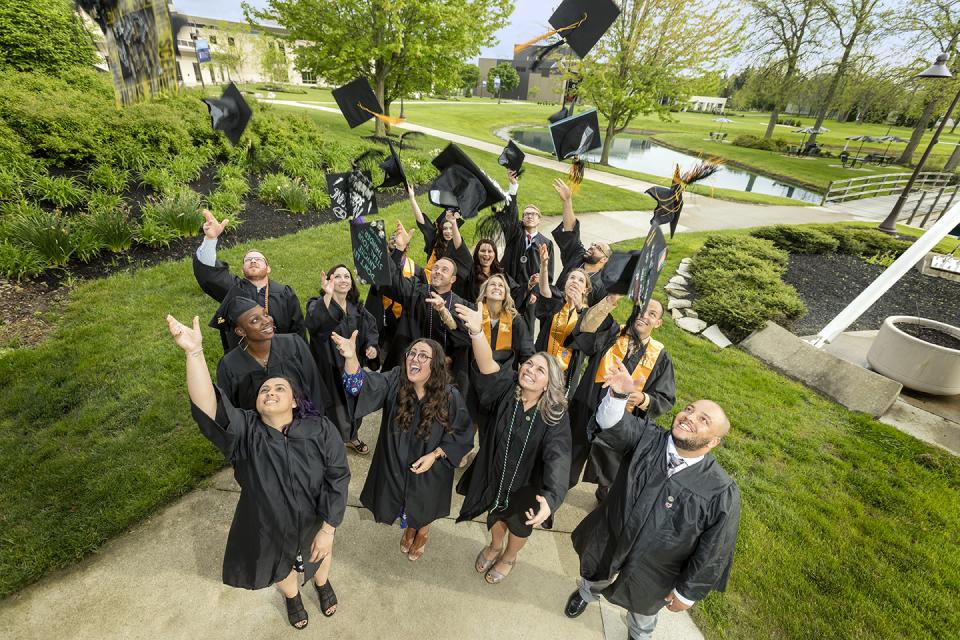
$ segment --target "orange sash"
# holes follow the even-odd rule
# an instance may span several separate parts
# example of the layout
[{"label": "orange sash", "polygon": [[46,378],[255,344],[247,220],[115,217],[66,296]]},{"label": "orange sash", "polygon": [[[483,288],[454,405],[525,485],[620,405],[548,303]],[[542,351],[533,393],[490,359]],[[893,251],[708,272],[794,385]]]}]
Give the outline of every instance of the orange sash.
[{"label": "orange sash", "polygon": [[[513,319],[510,313],[505,310],[501,309],[498,319],[498,333],[495,347],[492,345],[495,351],[506,350],[512,350],[512,323]],[[482,319],[483,317],[482,329],[488,342],[491,340],[492,328],[488,309],[486,304],[482,304]]]},{"label": "orange sash", "polygon": [[[664,345],[650,337],[643,356],[630,376],[636,381],[634,391],[642,391],[649,376],[664,346]],[[616,361],[623,361],[627,356],[627,352],[630,342],[630,337],[625,335],[617,338],[613,346],[608,349],[601,360],[595,376],[595,383],[603,383],[605,376],[615,371]],[[633,403],[628,403],[627,410],[632,411],[634,407]]]},{"label": "orange sash", "polygon": [[553,316],[548,337],[547,348],[548,353],[557,357],[564,372],[569,365],[573,351],[564,347],[564,343],[576,326],[579,316],[578,310],[570,307],[569,303],[565,303],[563,307]]},{"label": "orange sash", "polygon": [[[386,296],[382,296],[383,306],[384,310],[390,309],[392,306],[392,312],[396,319],[400,318],[402,314],[402,305],[399,303]],[[412,278],[415,274],[415,263],[409,258],[405,258],[402,273],[403,278]]]},{"label": "orange sash", "polygon": [[432,277],[432,268],[435,263],[438,259],[435,251],[430,253],[431,254],[424,268],[424,272],[427,283],[430,284]]}]

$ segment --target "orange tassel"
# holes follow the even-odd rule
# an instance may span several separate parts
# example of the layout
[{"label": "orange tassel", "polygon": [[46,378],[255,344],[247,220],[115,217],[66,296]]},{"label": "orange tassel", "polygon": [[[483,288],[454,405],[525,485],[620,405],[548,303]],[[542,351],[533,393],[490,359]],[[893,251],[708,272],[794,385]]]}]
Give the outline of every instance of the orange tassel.
[{"label": "orange tassel", "polygon": [[577,28],[585,22],[588,14],[584,13],[582,18],[577,22],[567,26],[549,31],[527,42],[515,45],[514,51],[515,55],[533,45],[554,35],[573,29]]},{"label": "orange tassel", "polygon": [[405,119],[389,116],[384,114],[376,113],[360,103],[357,103],[358,108],[367,112],[380,121],[393,125],[405,123]]},{"label": "orange tassel", "polygon": [[580,187],[584,177],[585,163],[579,157],[574,159],[568,172],[566,181],[572,192],[575,194],[579,193]]}]

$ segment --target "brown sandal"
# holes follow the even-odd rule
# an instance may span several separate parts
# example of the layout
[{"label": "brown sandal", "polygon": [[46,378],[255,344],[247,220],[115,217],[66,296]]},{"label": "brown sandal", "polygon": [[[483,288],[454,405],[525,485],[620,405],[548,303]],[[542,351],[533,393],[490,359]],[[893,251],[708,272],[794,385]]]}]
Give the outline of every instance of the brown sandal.
[{"label": "brown sandal", "polygon": [[417,530],[411,527],[407,527],[404,532],[400,542],[400,549],[402,554],[408,554],[415,538]]},{"label": "brown sandal", "polygon": [[[516,559],[512,561],[506,561],[501,558],[486,572],[485,581],[489,584],[497,584],[503,581],[512,571],[513,566],[516,564]],[[494,567],[498,564],[502,564],[511,567],[511,570],[504,574],[498,571]]]},{"label": "brown sandal", "polygon": [[497,561],[500,555],[498,551],[493,559],[488,559],[485,557],[485,553],[488,549],[497,551],[490,545],[486,545],[479,553],[475,562],[475,569],[477,572],[482,574],[487,572]]},{"label": "brown sandal", "polygon": [[417,561],[423,556],[428,539],[428,534],[421,535],[421,531],[418,531],[407,557],[411,561]]}]

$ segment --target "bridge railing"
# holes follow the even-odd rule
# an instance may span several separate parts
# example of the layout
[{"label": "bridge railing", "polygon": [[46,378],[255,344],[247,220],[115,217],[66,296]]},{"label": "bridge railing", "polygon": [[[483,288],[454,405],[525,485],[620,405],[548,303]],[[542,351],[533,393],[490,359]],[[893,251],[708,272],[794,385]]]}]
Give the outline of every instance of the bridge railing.
[{"label": "bridge railing", "polygon": [[[909,180],[911,174],[907,173],[886,174],[851,178],[831,182],[824,196],[821,204],[846,202],[846,201],[890,195],[901,192]],[[953,177],[953,173],[937,172],[920,172],[912,188],[916,190],[932,191],[948,186]]]}]

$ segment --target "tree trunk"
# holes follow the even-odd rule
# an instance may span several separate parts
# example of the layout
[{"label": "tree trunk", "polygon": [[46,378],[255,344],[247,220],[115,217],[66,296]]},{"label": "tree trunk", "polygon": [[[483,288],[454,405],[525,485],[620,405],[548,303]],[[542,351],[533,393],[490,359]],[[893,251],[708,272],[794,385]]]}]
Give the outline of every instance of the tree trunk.
[{"label": "tree trunk", "polygon": [[960,164],[960,145],[956,145],[951,155],[944,166],[943,171],[947,173],[951,173],[955,171]]},{"label": "tree trunk", "polygon": [[764,135],[764,139],[770,139],[774,133],[780,113],[780,107],[775,107],[771,112],[766,131]]},{"label": "tree trunk", "polygon": [[807,144],[809,147],[815,144],[818,134],[816,131],[820,129],[833,102],[836,92],[843,77],[847,69],[849,58],[852,52],[856,39],[855,35],[852,35],[844,51],[836,72],[831,80],[827,93],[818,112],[816,121],[814,125],[814,133],[811,134]]},{"label": "tree trunk", "polygon": [[912,164],[912,157],[920,142],[933,115],[937,101],[937,97],[931,97],[924,107],[923,111],[912,133],[910,140],[896,163],[907,166]]},{"label": "tree trunk", "polygon": [[617,134],[615,123],[616,123],[616,114],[611,113],[611,117],[608,121],[606,133],[603,143],[600,164],[605,165],[609,165],[609,155],[614,139]]},{"label": "tree trunk", "polygon": [[[378,102],[382,105],[384,104],[385,92],[386,73],[381,64],[378,61],[374,77],[375,84],[374,89]],[[385,128],[385,124],[382,120],[375,118],[375,135],[378,137],[384,137],[386,132]]]}]

